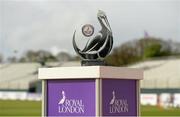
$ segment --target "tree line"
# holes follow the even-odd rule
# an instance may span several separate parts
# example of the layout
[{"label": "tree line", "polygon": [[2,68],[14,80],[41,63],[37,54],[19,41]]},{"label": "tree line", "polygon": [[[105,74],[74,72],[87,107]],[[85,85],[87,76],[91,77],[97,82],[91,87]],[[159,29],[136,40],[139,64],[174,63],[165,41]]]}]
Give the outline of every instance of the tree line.
[{"label": "tree line", "polygon": [[[151,58],[173,56],[179,56],[180,54],[180,44],[176,42],[168,41],[166,41],[160,38],[150,37],[145,37],[143,38],[127,42],[124,43],[119,46],[115,47],[114,48],[109,56],[107,56],[105,60],[107,64],[114,66],[123,66],[144,60],[151,59]],[[69,53],[63,52],[58,53],[56,56],[54,55],[50,52],[43,50],[36,51],[28,50],[23,56],[18,59],[17,58],[13,56],[13,57],[8,58],[8,61],[13,63],[14,62],[37,62],[43,65],[47,62],[56,62],[75,61],[79,60],[81,59],[77,56],[70,55]],[[4,61],[3,60],[3,57],[1,53],[0,55],[0,62]]]},{"label": "tree line", "polygon": [[170,41],[166,41],[160,38],[150,37],[146,37],[140,39],[127,42],[119,46],[114,48],[112,52],[107,58],[106,60],[108,64],[115,66],[123,66],[137,62],[149,59],[156,58],[171,56],[179,56],[180,54],[180,44]]}]

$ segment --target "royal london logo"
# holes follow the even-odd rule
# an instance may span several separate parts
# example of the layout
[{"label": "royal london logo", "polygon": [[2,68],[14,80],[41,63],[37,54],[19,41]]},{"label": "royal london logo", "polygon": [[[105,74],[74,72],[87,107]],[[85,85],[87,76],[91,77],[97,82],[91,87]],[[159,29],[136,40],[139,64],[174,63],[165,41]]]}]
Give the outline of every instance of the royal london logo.
[{"label": "royal london logo", "polygon": [[58,105],[58,112],[61,113],[68,113],[75,114],[73,113],[82,114],[85,112],[85,107],[82,99],[68,99],[66,96],[66,95],[65,91],[62,91],[62,98],[59,100]]},{"label": "royal london logo", "polygon": [[117,98],[114,90],[112,93],[112,98],[109,104],[109,113],[119,113],[128,112],[129,110],[128,106],[128,102],[127,99]]}]

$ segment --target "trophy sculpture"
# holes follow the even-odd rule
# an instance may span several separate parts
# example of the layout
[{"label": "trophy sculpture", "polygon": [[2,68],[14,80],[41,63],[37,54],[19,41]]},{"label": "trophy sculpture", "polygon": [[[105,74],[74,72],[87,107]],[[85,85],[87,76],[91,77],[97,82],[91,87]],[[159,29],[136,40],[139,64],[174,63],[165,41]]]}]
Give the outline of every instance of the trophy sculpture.
[{"label": "trophy sculpture", "polygon": [[97,17],[101,26],[101,30],[94,36],[92,36],[94,32],[94,27],[90,24],[85,24],[82,28],[82,33],[84,36],[89,38],[85,46],[82,50],[77,46],[75,39],[76,31],[74,32],[73,39],[73,46],[76,52],[81,58],[82,59],[81,64],[83,66],[101,65],[105,65],[104,59],[110,52],[112,48],[113,44],[113,40],[112,31],[106,16],[104,12],[100,10],[99,10],[97,14]]}]

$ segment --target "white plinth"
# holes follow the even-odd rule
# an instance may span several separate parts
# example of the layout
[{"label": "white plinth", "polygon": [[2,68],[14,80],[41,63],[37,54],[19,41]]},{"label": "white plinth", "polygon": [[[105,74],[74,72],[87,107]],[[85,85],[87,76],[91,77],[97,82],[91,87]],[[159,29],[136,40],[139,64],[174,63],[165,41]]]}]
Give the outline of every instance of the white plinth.
[{"label": "white plinth", "polygon": [[[38,76],[39,79],[43,80],[43,96],[42,115],[45,116],[130,116],[128,115],[135,116],[139,116],[139,96],[140,92],[139,87],[139,80],[143,80],[143,71],[139,69],[120,67],[98,66],[84,66],[82,67],[70,67],[48,68],[40,68]],[[73,105],[67,105],[65,101],[63,104],[59,104],[53,100],[59,100],[63,98],[63,95],[66,95],[66,101],[73,100],[78,100],[82,102],[83,108],[81,107],[82,111],[73,112],[72,109],[70,112],[70,107],[72,108],[80,109],[76,104],[77,107],[73,107]],[[63,109],[68,107],[69,111]],[[121,104],[117,102],[124,102]],[[119,106],[122,108],[118,110]],[[110,105],[111,99],[112,101]],[[91,101],[91,103],[87,102]]]}]

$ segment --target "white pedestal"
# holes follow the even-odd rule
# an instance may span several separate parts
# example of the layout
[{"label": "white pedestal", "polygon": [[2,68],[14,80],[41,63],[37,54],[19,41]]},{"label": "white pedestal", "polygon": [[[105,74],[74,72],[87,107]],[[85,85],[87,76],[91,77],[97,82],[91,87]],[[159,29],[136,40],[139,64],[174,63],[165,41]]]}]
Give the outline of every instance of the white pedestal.
[{"label": "white pedestal", "polygon": [[117,67],[101,66],[88,66],[84,67],[71,67],[49,68],[39,68],[39,79],[43,80],[43,93],[42,116],[139,116],[139,96],[140,92],[139,87],[139,80],[143,79],[143,71],[138,69]]}]

